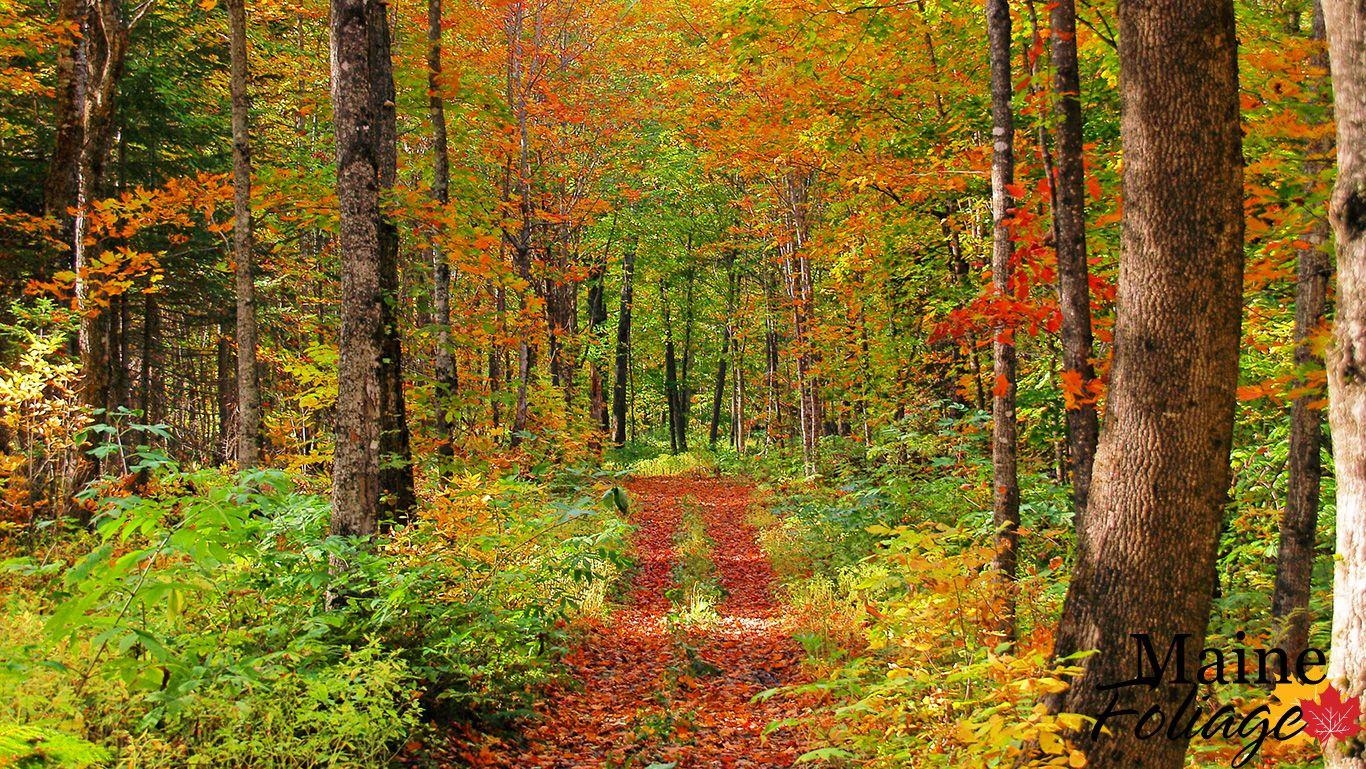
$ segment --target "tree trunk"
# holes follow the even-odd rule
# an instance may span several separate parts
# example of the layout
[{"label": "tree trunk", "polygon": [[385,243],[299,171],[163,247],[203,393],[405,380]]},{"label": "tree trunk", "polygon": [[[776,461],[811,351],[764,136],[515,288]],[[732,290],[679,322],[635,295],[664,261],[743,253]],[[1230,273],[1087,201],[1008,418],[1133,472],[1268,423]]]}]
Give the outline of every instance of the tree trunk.
[{"label": "tree trunk", "polygon": [[[1330,678],[1348,697],[1366,692],[1366,535],[1366,401],[1366,129],[1366,5],[1358,0],[1322,0],[1331,66],[1337,127],[1338,176],[1329,207],[1329,218],[1336,236],[1338,286],[1335,331],[1329,359],[1330,424],[1337,479],[1337,537]],[[1327,766],[1333,769],[1366,767],[1366,756],[1345,746],[1326,745]]]},{"label": "tree trunk", "polygon": [[[1229,462],[1237,382],[1243,258],[1243,192],[1235,26],[1232,0],[1164,0],[1119,5],[1120,76],[1123,92],[1124,213],[1114,355],[1104,428],[1096,456],[1088,510],[1090,547],[1079,555],[1057,634],[1056,656],[1098,649],[1081,664],[1086,672],[1050,704],[1054,710],[1097,717],[1120,710],[1144,713],[1157,706],[1172,719],[1195,685],[1175,682],[1177,664],[1196,672],[1211,606],[1218,538],[1230,480]],[[1078,742],[1093,769],[1179,769],[1189,739],[1139,739],[1136,716],[1120,715],[1099,722],[1113,733],[1094,737],[1089,726]],[[1172,659],[1161,674],[1135,665],[1137,641],[1130,635],[1147,633],[1160,660],[1179,634],[1188,634],[1182,660]],[[1161,686],[1118,685],[1147,674],[1161,675]]]},{"label": "tree trunk", "polygon": [[671,452],[676,454],[687,452],[686,433],[686,417],[681,399],[681,388],[678,373],[677,357],[665,280],[661,278],[659,284],[661,305],[663,316],[664,344],[664,387],[667,407],[666,418],[669,434]]},{"label": "tree trunk", "polygon": [[1061,342],[1064,377],[1070,374],[1079,380],[1084,397],[1066,411],[1068,448],[1079,549],[1085,549],[1085,518],[1095,449],[1098,437],[1098,413],[1090,391],[1096,374],[1091,360],[1093,347],[1086,237],[1083,131],[1077,51],[1075,0],[1055,0],[1051,9],[1052,59],[1054,65],[1056,177],[1053,184],[1055,243],[1057,263],[1057,286],[1061,316]]},{"label": "tree trunk", "polygon": [[[1019,517],[1019,490],[1017,473],[1016,360],[1012,326],[1001,322],[993,330],[993,363],[994,383],[992,405],[993,520],[996,532],[996,549],[994,567],[1002,584],[1003,605],[997,629],[1008,639],[1015,638],[1015,596],[1014,581],[1016,577]],[[991,75],[993,154],[991,177],[993,229],[992,274],[994,294],[1003,298],[1011,296],[1013,248],[1008,220],[1014,203],[1008,188],[1014,182],[1013,142],[1014,138],[1011,69],[1011,19],[1007,0],[988,0],[987,13]]]},{"label": "tree trunk", "polygon": [[233,250],[236,296],[236,320],[237,460],[242,468],[254,468],[260,461],[261,439],[261,407],[257,358],[257,332],[251,200],[251,175],[247,42],[247,21],[244,0],[229,0],[231,68],[234,206]]},{"label": "tree trunk", "polygon": [[593,264],[588,277],[589,337],[591,348],[589,354],[589,407],[590,419],[595,429],[605,435],[610,429],[610,421],[605,395],[603,362],[601,358],[602,329],[607,320],[607,312],[605,296],[605,276],[607,264],[607,254],[605,250],[602,257]]},{"label": "tree trunk", "polygon": [[[433,235],[431,254],[433,270],[433,301],[437,334],[434,366],[436,403],[436,424],[439,454],[448,458],[453,456],[456,436],[448,414],[456,387],[456,369],[451,343],[451,274],[450,265],[440,240],[444,232],[439,228]],[[449,203],[449,152],[442,89],[441,38],[442,0],[428,0],[428,86],[429,96],[428,115],[432,133],[433,178],[431,195],[442,209]]]},{"label": "tree trunk", "polygon": [[[381,522],[401,524],[408,522],[416,502],[403,379],[403,361],[399,311],[400,294],[399,265],[399,236],[397,224],[380,208],[378,224],[378,267],[381,295],[381,355],[379,363]],[[396,181],[397,157],[396,107],[387,2],[370,0],[367,4],[369,47],[369,93],[372,109],[377,178],[380,196],[393,188]]]},{"label": "tree trunk", "polygon": [[240,407],[237,401],[234,354],[226,324],[220,324],[215,345],[217,366],[216,376],[217,394],[216,400],[217,410],[217,438],[213,458],[215,463],[220,465],[231,460],[234,440],[235,413]]},{"label": "tree trunk", "polygon": [[729,361],[732,356],[732,341],[734,334],[734,318],[737,310],[738,288],[737,253],[733,249],[727,253],[726,261],[727,289],[724,320],[722,326],[722,337],[719,350],[713,402],[709,430],[709,447],[714,450],[719,437],[722,408],[722,404],[726,397],[726,383]]},{"label": "tree trunk", "polygon": [[614,441],[618,447],[624,446],[627,440],[627,404],[629,368],[631,344],[631,319],[633,296],[633,277],[636,245],[634,239],[626,247],[623,258],[623,270],[615,353],[615,366],[613,386],[613,411]]},{"label": "tree trunk", "polygon": [[[1321,394],[1307,393],[1295,399],[1291,407],[1286,506],[1281,519],[1275,587],[1272,599],[1272,615],[1282,623],[1275,646],[1284,650],[1292,661],[1308,646],[1310,620],[1309,608],[1320,492],[1322,411],[1312,404]],[[1325,249],[1330,232],[1326,220],[1316,220],[1305,237],[1305,246],[1298,251],[1294,334],[1296,371],[1322,367],[1323,359],[1313,351],[1311,339],[1323,321],[1331,264]],[[1304,164],[1304,176],[1311,186],[1321,175],[1332,143],[1320,140],[1307,147],[1310,157]],[[1311,38],[1321,43],[1326,39],[1321,5],[1315,2]],[[1314,53],[1312,65],[1327,71],[1328,59],[1326,49]],[[1328,92],[1326,79],[1310,92],[1327,97]]]},{"label": "tree trunk", "polygon": [[377,531],[381,502],[380,468],[382,404],[380,367],[385,345],[385,299],[381,274],[379,189],[380,177],[376,104],[371,97],[371,0],[331,0],[331,73],[337,160],[337,181],[340,212],[339,245],[342,279],[336,447],[334,452],[331,532],[340,535],[370,535]]}]

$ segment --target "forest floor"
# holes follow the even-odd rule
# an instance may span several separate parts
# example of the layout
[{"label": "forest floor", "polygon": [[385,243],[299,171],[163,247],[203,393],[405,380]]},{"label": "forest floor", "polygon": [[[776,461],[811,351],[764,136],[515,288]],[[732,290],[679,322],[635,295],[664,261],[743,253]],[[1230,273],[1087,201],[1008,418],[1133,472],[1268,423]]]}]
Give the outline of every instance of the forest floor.
[{"label": "forest floor", "polygon": [[[569,659],[575,681],[552,692],[539,708],[541,718],[518,740],[493,741],[468,752],[461,758],[479,767],[607,767],[613,769],[720,767],[790,767],[801,752],[798,731],[787,727],[763,734],[770,723],[799,714],[801,707],[783,697],[754,702],[755,694],[801,679],[801,650],[786,630],[773,596],[774,574],[747,519],[753,488],[741,481],[705,478],[658,477],[632,480],[628,485],[637,566],[626,602],[604,620],[591,623]],[[699,520],[723,600],[706,612],[679,605],[688,576],[681,565],[680,538],[686,535],[686,515]]]}]

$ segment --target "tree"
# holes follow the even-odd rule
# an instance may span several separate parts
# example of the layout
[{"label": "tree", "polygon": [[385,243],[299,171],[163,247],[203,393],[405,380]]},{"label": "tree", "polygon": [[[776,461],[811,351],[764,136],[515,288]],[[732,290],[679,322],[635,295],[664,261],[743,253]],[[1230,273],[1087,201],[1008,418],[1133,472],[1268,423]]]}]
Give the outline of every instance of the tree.
[{"label": "tree", "polygon": [[[1330,402],[1329,417],[1337,479],[1337,557],[1334,571],[1332,649],[1329,677],[1350,697],[1366,690],[1366,546],[1366,438],[1366,300],[1366,6],[1355,0],[1322,0],[1333,84],[1337,140],[1338,175],[1329,206],[1329,218],[1335,235],[1338,282],[1336,321],[1328,365]],[[1334,769],[1366,767],[1366,756],[1335,743],[1326,747],[1327,765]]]},{"label": "tree", "polygon": [[632,237],[626,244],[622,264],[622,279],[615,350],[612,417],[614,430],[613,437],[616,446],[624,446],[627,439],[627,408],[631,347],[631,322],[633,298],[633,279],[635,263],[636,240]]},{"label": "tree", "polygon": [[1091,387],[1096,374],[1091,359],[1093,346],[1086,233],[1083,133],[1074,0],[1055,0],[1051,10],[1052,58],[1054,68],[1056,177],[1053,181],[1055,245],[1057,261],[1057,283],[1061,322],[1061,341],[1064,378],[1071,378],[1080,395],[1075,406],[1067,409],[1067,435],[1078,541],[1083,550],[1086,542],[1085,523],[1093,460],[1098,434],[1098,415]]},{"label": "tree", "polygon": [[[1014,329],[999,321],[993,331],[993,370],[995,381],[992,403],[993,520],[997,540],[994,566],[1003,583],[1005,602],[1000,628],[1009,639],[1015,634],[1013,581],[1016,577],[1019,517],[1019,489],[1016,463],[1017,441],[1016,406],[1016,354],[1013,338]],[[1003,298],[1011,295],[1013,249],[1009,221],[1013,201],[1009,188],[1014,182],[1012,81],[1011,76],[1011,21],[1008,0],[989,0],[987,7],[991,85],[993,157],[991,171],[991,209],[993,222],[991,267],[994,293]]]},{"label": "tree", "polygon": [[372,69],[374,6],[383,6],[373,0],[331,0],[332,84],[337,160],[337,189],[340,208],[339,242],[342,268],[341,320],[336,443],[334,456],[331,530],[338,535],[369,535],[377,531],[381,505],[380,471],[383,395],[381,391],[381,360],[385,352],[385,289],[382,277],[380,190],[381,186],[381,120],[372,91],[374,76]]},{"label": "tree", "polygon": [[[441,228],[433,236],[431,251],[433,274],[433,302],[437,335],[435,357],[436,412],[435,418],[439,441],[439,452],[446,457],[453,457],[455,440],[452,422],[448,416],[450,400],[456,389],[456,367],[451,345],[451,269],[446,253],[440,244]],[[442,29],[442,0],[428,0],[428,116],[432,132],[433,177],[431,194],[435,202],[443,208],[449,203],[450,167],[444,100],[442,93],[441,37]]]},{"label": "tree", "polygon": [[[1307,647],[1310,623],[1309,604],[1315,549],[1320,490],[1322,410],[1313,402],[1321,396],[1316,392],[1305,392],[1294,399],[1291,405],[1287,494],[1280,526],[1278,555],[1271,615],[1283,623],[1276,644],[1293,660]],[[1294,331],[1296,369],[1323,366],[1323,360],[1314,350],[1313,339],[1323,320],[1331,265],[1325,249],[1329,234],[1327,220],[1317,219],[1297,252]],[[1314,140],[1309,150],[1311,157],[1302,164],[1305,178],[1316,180],[1324,170],[1331,143],[1325,140]],[[1315,3],[1310,37],[1322,45],[1325,35],[1322,7]],[[1328,65],[1326,48],[1313,53],[1312,63],[1326,72]],[[1327,99],[1326,76],[1316,91]],[[1294,32],[1299,33],[1297,19]]]},{"label": "tree", "polygon": [[[381,294],[381,356],[379,362],[380,413],[380,464],[381,520],[386,523],[406,523],[416,504],[409,431],[407,423],[403,359],[398,307],[400,299],[399,266],[399,234],[397,224],[381,207],[378,222],[378,271]],[[397,154],[396,99],[388,18],[388,2],[371,0],[368,4],[369,68],[372,128],[377,167],[378,192],[381,196],[393,190],[397,179]]]},{"label": "tree", "polygon": [[[1188,693],[1177,683],[1102,689],[1135,677],[1132,633],[1147,633],[1160,654],[1180,633],[1188,633],[1186,668],[1195,671],[1210,611],[1218,536],[1230,481],[1230,455],[1238,365],[1243,259],[1243,194],[1236,41],[1232,0],[1167,0],[1119,5],[1124,201],[1117,321],[1105,426],[1097,451],[1088,510],[1090,547],[1080,553],[1058,630],[1055,652],[1061,658],[1083,650],[1098,650],[1082,663],[1085,673],[1051,703],[1054,710],[1098,716],[1108,708],[1146,710],[1153,706],[1173,706]],[[1181,767],[1187,739],[1138,739],[1132,726],[1114,724],[1113,735],[1079,737],[1090,767]]]},{"label": "tree", "polygon": [[233,251],[236,292],[236,358],[237,460],[242,467],[249,468],[258,465],[261,449],[261,405],[257,359],[257,334],[251,199],[251,165],[247,46],[247,21],[244,0],[229,0],[230,36],[234,206]]}]

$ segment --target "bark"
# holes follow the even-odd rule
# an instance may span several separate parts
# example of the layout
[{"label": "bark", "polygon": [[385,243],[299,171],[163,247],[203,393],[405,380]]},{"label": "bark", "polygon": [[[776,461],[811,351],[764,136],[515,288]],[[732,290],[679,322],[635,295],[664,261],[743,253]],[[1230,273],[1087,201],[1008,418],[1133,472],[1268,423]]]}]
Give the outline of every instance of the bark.
[{"label": "bark", "polygon": [[230,35],[234,205],[233,252],[236,296],[236,356],[237,460],[243,468],[255,467],[260,461],[261,439],[261,405],[257,355],[257,330],[251,199],[251,175],[247,42],[247,20],[244,0],[229,0]]},{"label": "bark", "polygon": [[[1322,0],[1333,82],[1337,143],[1338,175],[1329,206],[1329,218],[1335,235],[1338,280],[1336,322],[1328,363],[1330,403],[1329,417],[1337,482],[1337,532],[1330,678],[1348,697],[1366,692],[1366,196],[1366,5],[1358,0]],[[1326,764],[1333,769],[1366,767],[1358,743],[1325,746]]]},{"label": "bark", "polygon": [[[1083,130],[1077,50],[1075,0],[1055,0],[1051,10],[1052,60],[1054,68],[1056,176],[1054,180],[1054,224],[1063,372],[1072,372],[1087,388],[1095,378],[1086,237]],[[1079,549],[1085,549],[1085,520],[1093,462],[1099,428],[1096,404],[1088,397],[1066,412],[1068,448]]]},{"label": "bark", "polygon": [[633,239],[627,246],[624,252],[622,282],[616,340],[614,380],[613,385],[613,422],[614,432],[613,439],[617,446],[624,446],[627,440],[627,407],[628,384],[631,344],[631,320],[633,297],[633,277],[636,245]]},{"label": "bark", "polygon": [[[1286,507],[1281,518],[1275,587],[1272,599],[1272,614],[1281,624],[1275,646],[1284,650],[1292,661],[1307,647],[1311,617],[1308,610],[1311,587],[1320,492],[1322,411],[1312,404],[1321,394],[1306,392],[1291,403]],[[1296,369],[1301,372],[1323,366],[1323,359],[1312,350],[1311,338],[1323,322],[1331,264],[1326,249],[1329,233],[1326,219],[1316,219],[1297,255],[1294,339]],[[1321,176],[1332,143],[1317,140],[1307,148],[1310,156],[1304,164],[1304,177],[1312,182]],[[1321,5],[1315,3],[1311,38],[1322,44],[1325,34]],[[1328,64],[1326,48],[1315,52],[1311,63],[1327,72]],[[1311,92],[1328,97],[1326,79]]]},{"label": "bark", "polygon": [[[381,357],[379,363],[380,413],[380,452],[381,522],[401,524],[408,521],[416,502],[403,379],[403,359],[398,307],[401,290],[399,275],[399,232],[392,218],[380,207],[378,225],[378,272],[381,294]],[[379,197],[392,190],[396,181],[397,159],[397,138],[395,92],[387,2],[369,0],[366,11],[368,18],[369,63],[368,72]]]},{"label": "bark", "polygon": [[588,275],[589,336],[591,345],[589,369],[589,406],[590,418],[595,428],[605,434],[609,432],[611,427],[605,394],[605,374],[600,352],[603,328],[607,320],[605,289],[605,276],[607,264],[607,253],[605,249],[602,257],[593,264]]},{"label": "bark", "polygon": [[[456,386],[456,369],[451,343],[451,272],[449,262],[440,242],[443,231],[439,226],[433,236],[431,255],[433,270],[433,302],[437,335],[434,367],[436,398],[436,427],[438,435],[438,452],[445,457],[453,457],[456,435],[448,414]],[[432,197],[443,210],[449,202],[449,152],[442,85],[441,40],[442,0],[428,0],[428,114],[433,140],[432,154],[433,166]]]},{"label": "bark", "polygon": [[793,237],[792,242],[782,246],[787,283],[788,297],[792,305],[793,335],[798,399],[797,414],[800,427],[804,471],[809,476],[817,473],[819,440],[822,430],[822,414],[819,383],[815,373],[815,353],[810,331],[814,316],[814,282],[811,263],[806,247],[807,233],[807,210],[809,203],[809,179],[790,177],[784,180],[784,193],[789,210],[788,224]]},{"label": "bark", "polygon": [[378,134],[370,71],[371,0],[331,0],[331,72],[337,159],[337,182],[340,213],[339,241],[342,281],[336,445],[334,450],[331,532],[340,535],[370,535],[378,529],[381,500],[381,363],[385,341],[385,300],[381,278]]},{"label": "bark", "polygon": [[[1015,635],[1015,581],[1018,561],[1019,489],[1017,473],[1016,358],[1012,327],[1001,322],[993,330],[993,363],[994,383],[992,405],[993,522],[996,530],[996,551],[994,567],[1002,583],[1003,604],[997,630],[1012,640]],[[1014,183],[1014,128],[1011,71],[1011,19],[1007,0],[987,0],[987,21],[991,75],[993,158],[991,176],[993,233],[992,264],[993,291],[998,297],[1011,295],[1012,259],[1013,249],[1008,221],[1013,203],[1008,187]]]},{"label": "bark", "polygon": [[214,461],[219,464],[230,461],[234,443],[235,413],[239,407],[236,401],[235,361],[231,342],[226,325],[220,325],[216,341],[217,383],[217,423],[218,439],[215,446]]},{"label": "bark", "polygon": [[[1134,633],[1147,633],[1160,656],[1179,634],[1188,634],[1183,661],[1188,671],[1197,671],[1212,600],[1218,534],[1227,497],[1238,362],[1243,261],[1243,187],[1233,0],[1164,0],[1119,5],[1124,206],[1114,356],[1103,432],[1096,455],[1088,510],[1090,547],[1079,555],[1056,638],[1057,657],[1093,649],[1099,652],[1080,663],[1086,673],[1050,702],[1052,709],[1097,717],[1108,710],[1164,710],[1171,719],[1194,685],[1173,682],[1176,660],[1171,661],[1160,685],[1105,688],[1137,677]],[[1092,738],[1090,729],[1078,739],[1091,767],[1098,769],[1180,768],[1188,739],[1140,739],[1133,715],[1109,720],[1112,734]]]},{"label": "bark", "polygon": [[676,350],[665,280],[661,278],[659,286],[664,332],[664,387],[667,407],[666,418],[669,434],[671,452],[676,454],[688,451],[686,437],[686,408],[682,400],[684,396],[683,387],[680,383]]}]

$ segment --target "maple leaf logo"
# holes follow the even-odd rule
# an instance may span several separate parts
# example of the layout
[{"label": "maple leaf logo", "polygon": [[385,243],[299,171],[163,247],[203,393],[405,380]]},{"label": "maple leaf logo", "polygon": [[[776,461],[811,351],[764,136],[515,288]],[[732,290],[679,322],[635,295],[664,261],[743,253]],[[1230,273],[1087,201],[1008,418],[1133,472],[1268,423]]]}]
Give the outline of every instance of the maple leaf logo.
[{"label": "maple leaf logo", "polygon": [[1326,743],[1329,739],[1342,739],[1356,735],[1360,730],[1361,704],[1358,697],[1353,696],[1343,700],[1339,691],[1331,684],[1319,696],[1317,702],[1311,699],[1300,699],[1302,717],[1306,725],[1304,730],[1322,743]]}]

